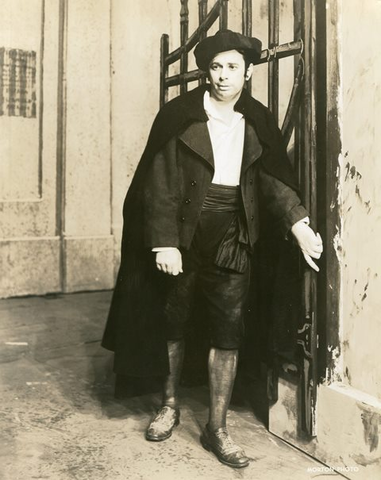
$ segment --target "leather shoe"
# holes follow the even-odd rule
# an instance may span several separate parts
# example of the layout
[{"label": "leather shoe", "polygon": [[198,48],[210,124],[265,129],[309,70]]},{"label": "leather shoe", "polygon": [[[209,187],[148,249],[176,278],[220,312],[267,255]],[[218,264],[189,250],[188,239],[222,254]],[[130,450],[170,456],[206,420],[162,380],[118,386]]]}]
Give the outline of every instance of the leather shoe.
[{"label": "leather shoe", "polygon": [[154,441],[159,442],[168,439],[172,434],[172,429],[180,423],[180,413],[179,409],[176,409],[169,406],[163,406],[152,420],[146,431],[146,439],[150,441]]},{"label": "leather shoe", "polygon": [[242,448],[235,444],[227,431],[224,427],[220,428],[213,432],[210,431],[207,424],[200,438],[202,446],[207,450],[212,452],[215,454],[219,461],[233,468],[239,468],[248,467],[250,460],[245,454]]}]

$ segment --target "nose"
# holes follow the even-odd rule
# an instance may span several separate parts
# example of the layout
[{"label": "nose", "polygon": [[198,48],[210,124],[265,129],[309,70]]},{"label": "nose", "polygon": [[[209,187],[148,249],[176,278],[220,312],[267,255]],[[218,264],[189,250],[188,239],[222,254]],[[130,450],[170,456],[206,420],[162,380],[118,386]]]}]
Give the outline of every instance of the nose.
[{"label": "nose", "polygon": [[223,80],[227,78],[228,76],[228,68],[223,66],[220,71],[220,80]]}]

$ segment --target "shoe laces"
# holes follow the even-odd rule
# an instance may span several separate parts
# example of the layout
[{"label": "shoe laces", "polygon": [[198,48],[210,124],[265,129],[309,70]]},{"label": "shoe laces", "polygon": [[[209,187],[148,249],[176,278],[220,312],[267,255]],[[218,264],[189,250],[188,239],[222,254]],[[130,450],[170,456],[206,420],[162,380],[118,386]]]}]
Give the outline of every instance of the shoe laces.
[{"label": "shoe laces", "polygon": [[221,448],[225,454],[229,454],[238,452],[242,452],[242,449],[235,443],[234,442],[229,434],[225,428],[221,428],[214,432],[214,435],[218,438],[220,442]]},{"label": "shoe laces", "polygon": [[167,406],[165,406],[160,409],[158,413],[154,419],[151,423],[151,426],[156,426],[154,425],[160,424],[166,427],[171,427],[175,420],[175,416],[176,410],[171,407]]}]

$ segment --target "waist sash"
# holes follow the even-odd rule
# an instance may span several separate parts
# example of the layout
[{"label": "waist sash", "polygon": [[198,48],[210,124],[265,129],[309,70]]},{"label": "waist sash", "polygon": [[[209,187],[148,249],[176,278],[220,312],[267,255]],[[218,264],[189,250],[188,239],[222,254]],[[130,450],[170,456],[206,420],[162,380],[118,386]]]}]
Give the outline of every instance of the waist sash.
[{"label": "waist sash", "polygon": [[209,188],[202,207],[202,210],[206,211],[223,212],[237,212],[240,208],[240,186],[231,186],[214,184],[212,183]]},{"label": "waist sash", "polygon": [[247,228],[242,217],[240,186],[231,186],[211,184],[207,193],[202,209],[204,211],[211,211],[216,213],[223,212],[233,212],[232,220],[219,246],[215,260],[215,264],[223,268],[226,268],[237,272],[242,273],[248,268],[249,260],[249,252]]}]

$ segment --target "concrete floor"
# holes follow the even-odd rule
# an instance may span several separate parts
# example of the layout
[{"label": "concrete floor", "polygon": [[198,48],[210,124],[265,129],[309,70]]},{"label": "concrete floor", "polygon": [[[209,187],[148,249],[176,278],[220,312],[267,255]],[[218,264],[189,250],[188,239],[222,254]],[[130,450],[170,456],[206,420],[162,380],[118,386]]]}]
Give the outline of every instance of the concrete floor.
[{"label": "concrete floor", "polygon": [[232,407],[228,421],[232,436],[253,460],[247,469],[234,470],[221,464],[199,445],[200,428],[206,423],[208,394],[206,387],[182,388],[182,422],[168,441],[156,444],[145,441],[144,431],[158,401],[158,396],[148,395],[126,400],[116,400],[113,394],[112,355],[99,346],[110,299],[110,292],[93,293],[0,300],[0,381],[1,395],[0,418],[0,480],[27,480],[31,479],[74,480],[219,480],[240,478],[249,480],[322,479],[337,475],[324,473],[319,463],[270,434],[248,406]]}]

